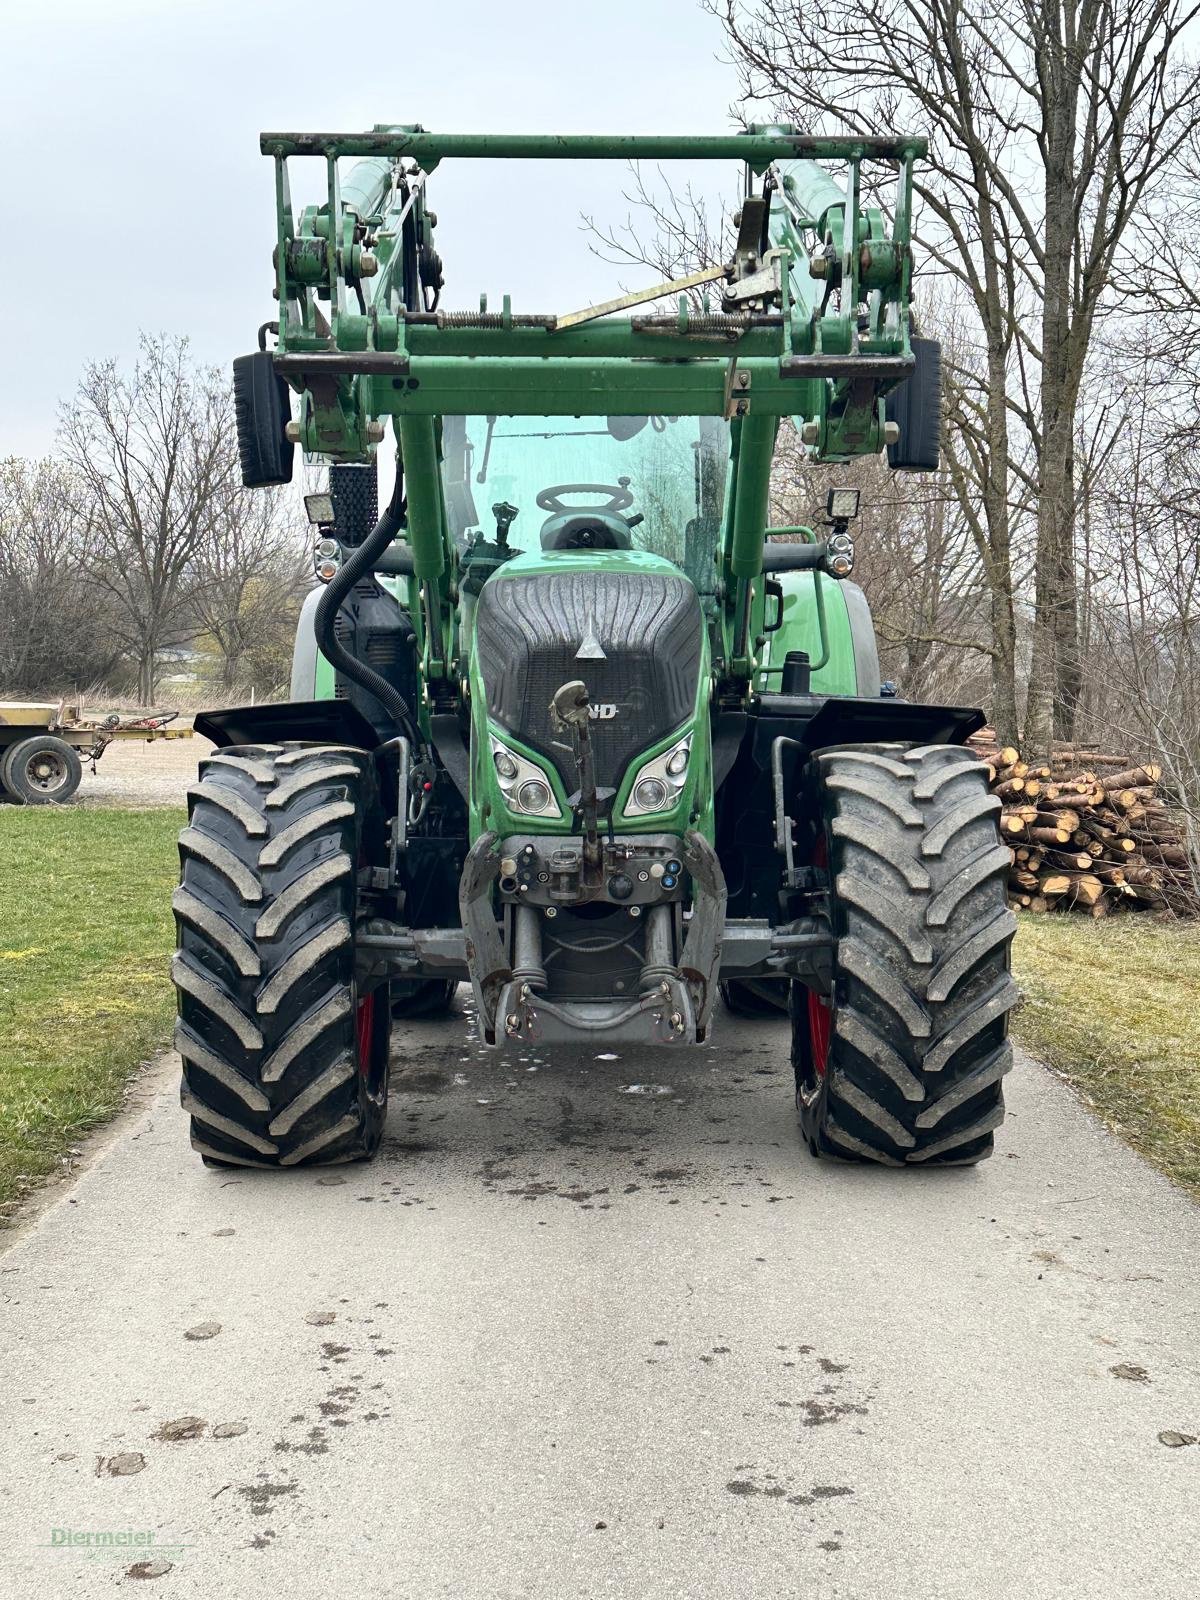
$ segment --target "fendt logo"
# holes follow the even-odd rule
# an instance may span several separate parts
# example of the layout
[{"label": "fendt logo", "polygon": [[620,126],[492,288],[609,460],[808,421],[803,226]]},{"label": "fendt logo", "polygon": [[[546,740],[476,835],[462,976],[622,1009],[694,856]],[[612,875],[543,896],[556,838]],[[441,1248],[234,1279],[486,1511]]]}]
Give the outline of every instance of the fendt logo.
[{"label": "fendt logo", "polygon": [[617,705],[610,703],[589,703],[589,720],[596,721],[605,721],[614,719],[617,715]]}]

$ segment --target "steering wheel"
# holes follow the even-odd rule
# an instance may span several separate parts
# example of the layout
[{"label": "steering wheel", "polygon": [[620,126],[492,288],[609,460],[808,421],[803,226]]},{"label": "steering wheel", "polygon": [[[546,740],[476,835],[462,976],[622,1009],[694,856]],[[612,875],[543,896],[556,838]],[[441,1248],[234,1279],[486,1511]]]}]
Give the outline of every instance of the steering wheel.
[{"label": "steering wheel", "polygon": [[[552,514],[562,515],[615,514],[623,511],[633,504],[634,497],[628,490],[629,477],[622,477],[616,486],[605,484],[584,483],[556,485],[546,488],[537,495],[536,503],[539,508]],[[562,503],[562,496],[583,493],[609,496],[608,503],[603,505],[567,506]]]}]

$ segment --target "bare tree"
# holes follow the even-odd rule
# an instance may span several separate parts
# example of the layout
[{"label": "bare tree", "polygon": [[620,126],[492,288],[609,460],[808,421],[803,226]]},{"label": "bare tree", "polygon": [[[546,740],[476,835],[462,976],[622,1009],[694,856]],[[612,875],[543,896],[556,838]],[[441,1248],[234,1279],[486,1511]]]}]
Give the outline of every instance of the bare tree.
[{"label": "bare tree", "polygon": [[152,704],[157,689],[159,651],[190,637],[195,629],[191,590],[195,564],[213,535],[219,512],[239,480],[230,386],[216,370],[196,366],[189,357],[187,340],[142,336],[140,356],[131,375],[124,375],[112,361],[88,366],[73,404],[63,410],[60,431],[61,446],[78,490],[76,510],[90,525],[88,577],[112,601],[114,637],[137,665],[137,694],[142,704]]},{"label": "bare tree", "polygon": [[[995,583],[1012,585],[1010,431],[1015,421],[1028,430],[1037,463],[1037,562],[1033,661],[1025,733],[1034,747],[1048,743],[1054,726],[1069,733],[1078,696],[1074,451],[1077,407],[1091,339],[1129,225],[1156,179],[1195,125],[1200,86],[1180,54],[1181,36],[1200,8],[1193,0],[994,0],[987,8],[972,0],[704,0],[725,26],[742,79],[743,109],[756,103],[813,131],[918,127],[932,135],[932,161],[918,181],[921,244],[975,312],[981,337],[981,388],[958,416],[964,451],[983,452],[987,471],[977,473]],[[1005,650],[994,658],[993,711],[1002,729],[1015,720],[1015,698]]]},{"label": "bare tree", "polygon": [[110,607],[84,574],[89,559],[88,527],[76,508],[77,496],[67,468],[52,459],[34,462],[13,458],[0,462],[0,685],[13,693],[38,696],[86,687],[106,678],[119,661],[120,649],[112,639]]},{"label": "bare tree", "polygon": [[985,586],[972,532],[961,515],[948,473],[913,475],[891,473],[879,458],[865,458],[834,467],[808,461],[793,427],[784,425],[777,448],[771,499],[772,522],[785,525],[819,522],[829,485],[836,482],[862,490],[862,520],[858,535],[855,575],[870,601],[884,678],[893,679],[905,696],[959,700],[975,698],[986,688],[992,648]]},{"label": "bare tree", "polygon": [[1092,452],[1087,493],[1094,523],[1090,536],[1091,622],[1083,663],[1088,735],[1160,762],[1166,790],[1183,820],[1193,880],[1200,892],[1200,423],[1186,401],[1200,379],[1200,361],[1179,363],[1170,328],[1160,328],[1157,339],[1143,338],[1139,349],[1128,336],[1117,336],[1121,360],[1110,359],[1106,369],[1103,449]]},{"label": "bare tree", "polygon": [[200,625],[215,647],[220,661],[218,689],[228,698],[241,683],[261,694],[276,690],[278,642],[282,638],[289,654],[305,582],[301,567],[302,542],[289,515],[289,500],[278,492],[227,487],[215,496],[209,510],[206,532],[190,568],[192,608]]}]

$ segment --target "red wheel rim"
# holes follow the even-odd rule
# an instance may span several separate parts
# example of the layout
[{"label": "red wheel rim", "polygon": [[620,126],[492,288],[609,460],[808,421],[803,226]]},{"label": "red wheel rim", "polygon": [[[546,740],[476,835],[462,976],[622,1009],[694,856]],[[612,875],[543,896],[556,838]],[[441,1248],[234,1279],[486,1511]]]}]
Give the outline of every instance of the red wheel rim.
[{"label": "red wheel rim", "polygon": [[[832,1027],[832,1011],[827,999],[809,989],[807,998],[810,1045],[813,1070],[818,1079],[823,1079],[826,1074]],[[813,853],[812,864],[820,869],[826,867],[828,860],[827,840],[823,832],[817,839]]]},{"label": "red wheel rim", "polygon": [[823,1078],[826,1072],[832,1025],[832,1012],[826,1000],[811,990],[807,994],[809,1031],[813,1070],[818,1077]]},{"label": "red wheel rim", "polygon": [[373,991],[359,1002],[356,1013],[356,1034],[360,1075],[367,1076],[370,1070],[375,996]]}]

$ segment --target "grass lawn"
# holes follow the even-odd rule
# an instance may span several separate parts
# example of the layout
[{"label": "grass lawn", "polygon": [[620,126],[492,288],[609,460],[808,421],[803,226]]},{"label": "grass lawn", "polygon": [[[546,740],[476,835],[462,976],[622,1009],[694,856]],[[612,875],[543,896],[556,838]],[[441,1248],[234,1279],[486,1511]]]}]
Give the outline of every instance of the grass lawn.
[{"label": "grass lawn", "polygon": [[1063,1074],[1108,1124],[1175,1181],[1200,1197],[1200,925],[1159,922],[1139,914],[1094,921],[1068,914],[1022,915],[1014,949],[1014,968],[1026,997],[1013,1026],[1017,1037],[1032,1053]]},{"label": "grass lawn", "polygon": [[170,897],[177,878],[176,837],[186,818],[181,809],[140,810],[5,807],[0,810],[0,1213],[32,1180],[53,1170],[76,1136],[117,1109],[130,1072],[168,1040],[175,1004],[167,966],[174,941]]}]

